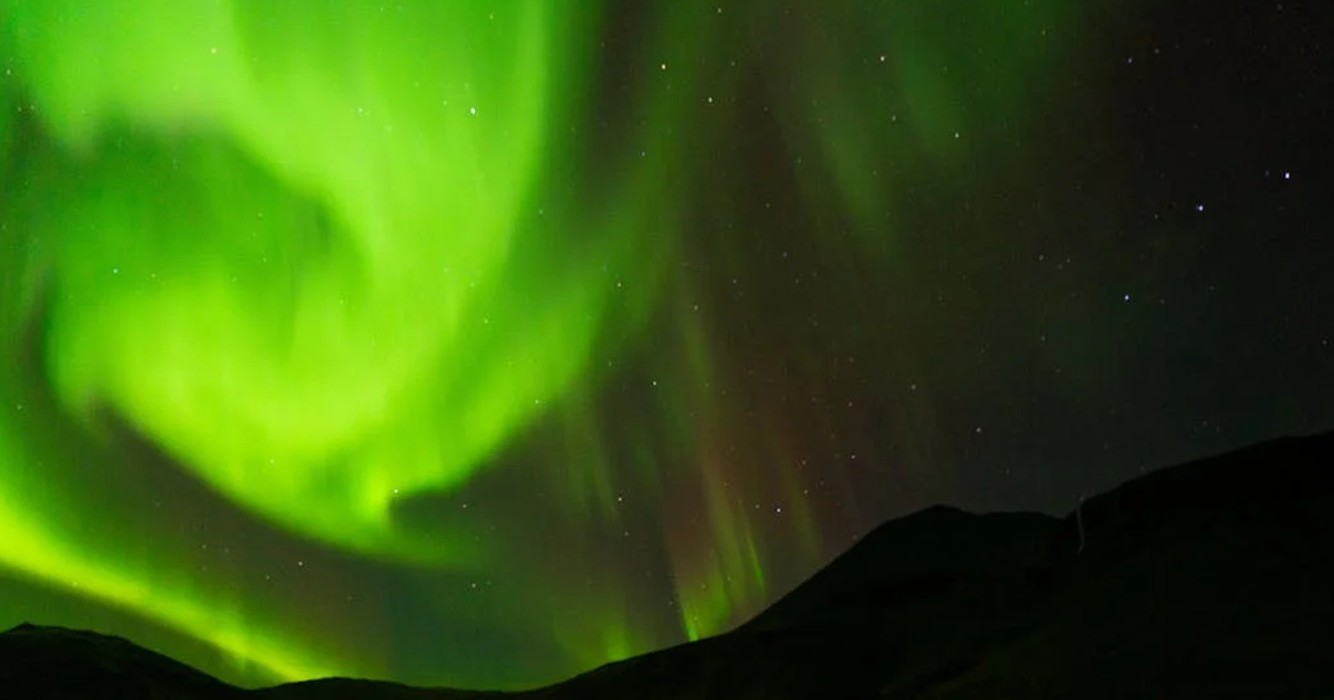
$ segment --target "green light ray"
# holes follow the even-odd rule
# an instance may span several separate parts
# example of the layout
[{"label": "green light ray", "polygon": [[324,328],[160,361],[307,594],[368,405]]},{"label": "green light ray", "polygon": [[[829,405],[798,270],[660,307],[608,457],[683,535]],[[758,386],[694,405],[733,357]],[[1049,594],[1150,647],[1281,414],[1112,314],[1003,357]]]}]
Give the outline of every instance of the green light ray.
[{"label": "green light ray", "polygon": [[[266,624],[254,605],[239,602],[220,589],[168,563],[167,559],[183,560],[181,552],[164,553],[161,540],[150,550],[128,546],[137,528],[106,512],[94,520],[81,511],[88,505],[82,498],[48,488],[56,480],[42,475],[49,467],[33,457],[5,425],[0,425],[0,465],[8,476],[0,501],[0,531],[5,533],[0,551],[0,565],[69,595],[87,598],[118,608],[143,613],[183,633],[206,640],[229,656],[237,672],[245,676],[278,680],[318,677],[338,670],[363,669],[351,659],[333,659],[278,629],[271,620]],[[4,392],[5,405],[30,409],[9,392]],[[90,533],[86,526],[91,519],[99,524]],[[0,612],[11,614],[7,600]],[[31,617],[33,611],[19,613]]]},{"label": "green light ray", "polygon": [[934,171],[985,176],[989,174],[978,167],[995,132],[1015,128],[1025,131],[1028,102],[1042,95],[1043,69],[1064,56],[1077,10],[1063,0],[1039,0],[1021,5],[974,0],[948,7],[910,1],[882,6],[848,3],[822,8],[828,23],[866,28],[854,35],[813,32],[791,59],[805,81],[783,123],[792,144],[812,147],[820,154],[825,168],[810,169],[802,184],[814,211],[844,211],[862,245],[857,251],[893,275],[913,275],[914,268],[894,243],[899,222],[893,208],[902,192]]}]

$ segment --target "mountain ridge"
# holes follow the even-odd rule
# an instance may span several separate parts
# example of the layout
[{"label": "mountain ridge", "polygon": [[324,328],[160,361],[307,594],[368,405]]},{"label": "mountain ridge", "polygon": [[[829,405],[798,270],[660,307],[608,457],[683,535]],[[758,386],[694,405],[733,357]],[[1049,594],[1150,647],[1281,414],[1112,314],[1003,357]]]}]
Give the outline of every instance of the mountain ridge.
[{"label": "mountain ridge", "polygon": [[1305,697],[1334,690],[1319,670],[1334,648],[1328,632],[1334,624],[1334,431],[1312,436],[1283,438],[1150,472],[1084,501],[1063,518],[1031,513],[975,514],[948,506],[934,506],[884,523],[758,615],[729,633],[611,663],[548,687],[513,693],[411,687],[380,681],[321,679],[252,690],[239,689],[119,637],[24,623],[0,635],[0,687],[22,698],[171,698],[177,700],[349,698],[420,700],[524,698],[846,698],[1121,697],[1146,694],[1161,697]]}]

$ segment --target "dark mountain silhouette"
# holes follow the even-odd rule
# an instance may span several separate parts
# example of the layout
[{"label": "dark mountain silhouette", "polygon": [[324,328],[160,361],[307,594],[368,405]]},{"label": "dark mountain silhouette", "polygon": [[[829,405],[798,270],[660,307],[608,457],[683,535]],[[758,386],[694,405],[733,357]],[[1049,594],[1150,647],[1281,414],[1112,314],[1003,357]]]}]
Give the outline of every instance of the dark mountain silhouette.
[{"label": "dark mountain silhouette", "polygon": [[25,623],[0,634],[0,698],[73,698],[207,700],[245,697],[242,691],[165,656],[142,648],[120,637],[55,627],[44,627]]},{"label": "dark mountain silhouette", "polygon": [[312,700],[416,700],[460,698],[772,698],[1334,698],[1334,442],[1334,433],[1283,439],[1155,472],[1088,500],[1063,519],[1034,514],[976,515],[940,505],[885,524],[767,610],[731,633],[604,666],[548,688],[511,694],[413,688],[381,682],[329,679],[248,691],[235,688],[129,642],[88,632],[24,625],[0,635],[0,696],[8,698],[124,698]]}]

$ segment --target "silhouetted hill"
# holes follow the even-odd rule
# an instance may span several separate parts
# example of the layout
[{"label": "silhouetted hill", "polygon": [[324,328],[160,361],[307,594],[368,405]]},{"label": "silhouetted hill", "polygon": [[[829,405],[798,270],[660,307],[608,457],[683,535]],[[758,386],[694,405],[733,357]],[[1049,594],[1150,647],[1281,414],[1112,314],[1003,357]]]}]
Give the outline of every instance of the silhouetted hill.
[{"label": "silhouetted hill", "polygon": [[421,688],[386,682],[338,678],[332,678],[294,683],[253,691],[245,698],[252,700],[258,698],[276,700],[491,700],[518,697],[513,693],[426,688]]},{"label": "silhouetted hill", "polygon": [[939,504],[876,528],[831,564],[738,630],[752,632],[826,623],[845,624],[863,616],[870,610],[883,608],[888,601],[909,599],[920,602],[925,597],[937,596],[965,580],[1003,577],[1035,565],[1042,558],[1061,521],[1045,514],[1009,513],[978,515]]},{"label": "silhouetted hill", "polygon": [[122,638],[77,630],[23,624],[0,634],[0,697],[17,700],[38,699],[66,700],[80,698],[115,700],[147,699],[180,700],[233,700],[244,696],[242,691],[165,656],[139,647]]},{"label": "silhouetted hill", "polygon": [[848,697],[921,698],[1334,697],[1334,672],[1326,670],[1334,642],[1334,434],[1284,439],[1149,474],[1091,500],[1062,520],[1029,514],[979,516],[938,506],[885,524],[756,618],[731,634],[610,665],[555,688],[548,696],[612,698],[627,690],[637,697],[795,698]]},{"label": "silhouetted hill", "polygon": [[939,506],[887,523],[748,623],[731,633],[604,666],[549,688],[512,694],[417,689],[385,683],[332,679],[243,692],[115,637],[24,625],[0,636],[0,693],[14,698],[341,699],[543,698],[935,698],[1334,698],[1334,672],[1327,670],[1334,644],[1334,434],[1283,439],[1152,473],[1087,501],[1064,519],[1032,514],[977,515]]}]

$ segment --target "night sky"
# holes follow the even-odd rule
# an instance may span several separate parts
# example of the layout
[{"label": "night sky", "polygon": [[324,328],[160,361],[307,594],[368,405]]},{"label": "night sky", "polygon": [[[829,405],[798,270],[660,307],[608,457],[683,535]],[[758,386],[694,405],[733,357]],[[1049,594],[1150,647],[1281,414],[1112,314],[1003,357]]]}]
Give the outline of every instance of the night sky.
[{"label": "night sky", "polygon": [[339,674],[473,688],[545,684],[618,658],[724,631],[757,612],[883,521],[940,501],[975,510],[1068,511],[1077,501],[1148,469],[1274,436],[1334,428],[1334,269],[1329,2],[1027,0],[342,2],[0,0],[0,629],[27,620],[123,634],[242,685]]}]

